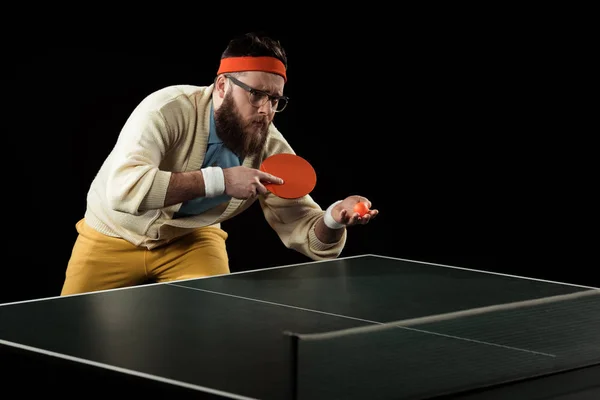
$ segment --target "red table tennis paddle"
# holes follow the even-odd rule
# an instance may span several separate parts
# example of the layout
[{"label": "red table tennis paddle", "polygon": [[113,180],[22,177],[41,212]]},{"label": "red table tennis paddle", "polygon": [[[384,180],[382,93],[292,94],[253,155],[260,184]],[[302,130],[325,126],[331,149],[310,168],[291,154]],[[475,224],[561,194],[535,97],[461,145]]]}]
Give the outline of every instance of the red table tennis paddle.
[{"label": "red table tennis paddle", "polygon": [[266,172],[283,179],[284,184],[276,184],[266,183],[265,186],[269,191],[279,197],[289,199],[294,199],[299,198],[310,193],[316,185],[316,174],[314,169],[308,161],[301,157],[293,154],[285,153],[281,153],[270,156],[263,161],[259,170]]}]

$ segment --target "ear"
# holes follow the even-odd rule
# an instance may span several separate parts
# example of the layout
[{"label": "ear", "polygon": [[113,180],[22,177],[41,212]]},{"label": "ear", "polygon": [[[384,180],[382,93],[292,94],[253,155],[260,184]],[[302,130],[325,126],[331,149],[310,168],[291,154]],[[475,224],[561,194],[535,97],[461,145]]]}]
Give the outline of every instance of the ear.
[{"label": "ear", "polygon": [[227,79],[224,75],[219,75],[216,80],[215,87],[215,89],[217,93],[219,98],[223,99],[225,95],[226,91],[226,87]]}]

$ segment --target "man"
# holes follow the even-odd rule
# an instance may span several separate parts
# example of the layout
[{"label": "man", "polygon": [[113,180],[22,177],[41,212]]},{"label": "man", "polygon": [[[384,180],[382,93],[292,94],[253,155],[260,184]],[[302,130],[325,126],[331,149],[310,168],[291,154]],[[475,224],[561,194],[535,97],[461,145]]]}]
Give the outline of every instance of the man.
[{"label": "man", "polygon": [[288,99],[282,94],[286,81],[287,57],[278,41],[249,33],[231,41],[225,50],[214,82],[206,87],[183,85],[167,87],[149,95],[134,110],[124,125],[114,147],[95,177],[87,194],[87,206],[84,218],[76,224],[78,234],[66,271],[66,277],[61,294],[65,295],[134,285],[149,281],[161,282],[230,273],[225,243],[228,236],[220,224],[244,211],[258,199],[266,220],[277,233],[285,246],[315,260],[339,257],[346,241],[346,226],[369,223],[379,212],[373,209],[360,218],[352,209],[359,200],[371,205],[366,197],[352,196],[334,203],[325,211],[308,195],[296,200],[288,200],[277,197],[265,188],[264,183],[282,184],[281,178],[260,171],[260,163],[269,155],[295,152],[272,122],[275,114],[285,108]]}]

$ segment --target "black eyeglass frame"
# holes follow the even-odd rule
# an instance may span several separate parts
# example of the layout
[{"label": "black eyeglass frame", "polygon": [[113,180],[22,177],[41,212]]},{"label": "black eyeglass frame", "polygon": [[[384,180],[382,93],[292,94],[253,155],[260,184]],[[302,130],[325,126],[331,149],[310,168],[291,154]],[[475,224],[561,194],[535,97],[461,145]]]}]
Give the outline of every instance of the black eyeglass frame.
[{"label": "black eyeglass frame", "polygon": [[[284,110],[287,106],[289,102],[289,96],[280,96],[272,95],[264,91],[256,89],[240,81],[229,74],[225,74],[224,76],[232,81],[236,85],[253,95],[266,96],[267,100],[259,106],[260,107],[270,100],[272,105],[275,100],[277,105],[282,98],[285,102],[285,106],[281,109],[274,108],[275,112],[280,112]],[[254,105],[250,102],[253,106],[257,107]]]}]

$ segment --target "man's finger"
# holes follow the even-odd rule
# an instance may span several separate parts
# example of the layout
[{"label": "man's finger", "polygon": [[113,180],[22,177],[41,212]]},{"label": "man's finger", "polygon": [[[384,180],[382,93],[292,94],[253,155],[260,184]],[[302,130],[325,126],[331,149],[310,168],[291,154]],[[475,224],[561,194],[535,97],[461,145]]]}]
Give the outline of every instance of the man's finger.
[{"label": "man's finger", "polygon": [[260,179],[260,180],[264,182],[265,181],[272,183],[279,184],[283,184],[283,179],[280,178],[270,174],[263,172],[261,172]]},{"label": "man's finger", "polygon": [[258,184],[256,188],[259,193],[265,195],[263,194],[267,194],[269,192],[267,188],[261,184]]}]

